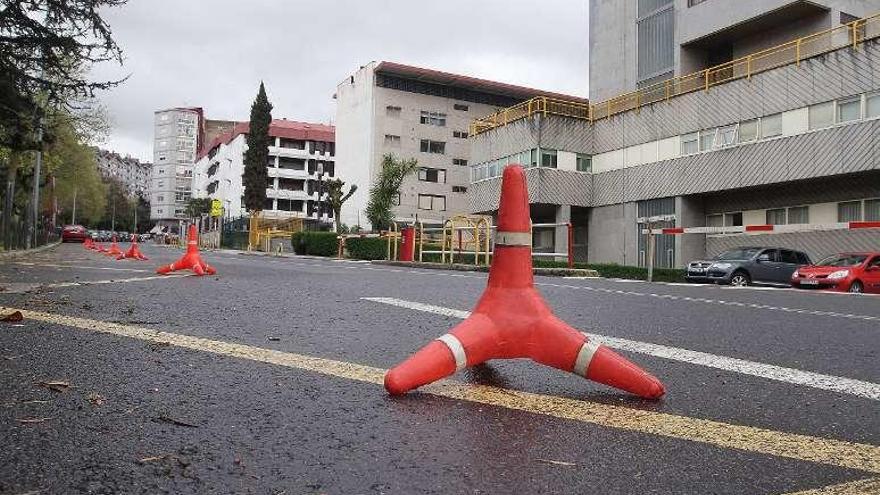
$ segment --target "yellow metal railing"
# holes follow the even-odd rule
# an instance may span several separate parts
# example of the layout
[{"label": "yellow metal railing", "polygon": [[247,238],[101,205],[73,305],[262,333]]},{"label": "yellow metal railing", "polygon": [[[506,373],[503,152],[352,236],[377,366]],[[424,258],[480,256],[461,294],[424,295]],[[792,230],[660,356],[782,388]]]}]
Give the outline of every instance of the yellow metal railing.
[{"label": "yellow metal railing", "polygon": [[860,42],[880,36],[880,13],[800,38],[718,65],[686,75],[676,77],[597,103],[585,103],[561,100],[541,96],[502,110],[483,118],[477,119],[470,124],[470,135],[476,135],[521,119],[538,114],[571,117],[591,122],[629,111],[637,111],[643,106],[668,100],[674,97],[700,90],[707,91],[714,86],[739,79],[748,79],[755,74],[794,63],[799,66],[803,60],[836,50],[849,47],[857,50]]}]

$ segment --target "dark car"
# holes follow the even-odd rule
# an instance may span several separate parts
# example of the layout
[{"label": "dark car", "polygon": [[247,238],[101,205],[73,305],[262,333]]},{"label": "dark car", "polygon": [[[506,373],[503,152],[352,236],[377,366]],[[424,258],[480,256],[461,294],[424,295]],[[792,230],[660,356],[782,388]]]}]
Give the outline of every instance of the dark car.
[{"label": "dark car", "polygon": [[67,225],[63,227],[61,235],[62,242],[84,242],[89,236],[88,232],[82,225]]},{"label": "dark car", "polygon": [[830,256],[812,265],[801,267],[792,274],[791,285],[796,288],[827,289],[844,292],[859,293],[880,293],[880,252],[865,252],[861,253],[843,253]]},{"label": "dark car", "polygon": [[812,262],[804,252],[781,248],[755,247],[742,247],[726,251],[709,261],[701,260],[688,263],[686,278],[690,281],[700,281],[741,286],[750,285],[754,283],[772,285],[789,285],[792,275],[799,266],[808,265]]}]

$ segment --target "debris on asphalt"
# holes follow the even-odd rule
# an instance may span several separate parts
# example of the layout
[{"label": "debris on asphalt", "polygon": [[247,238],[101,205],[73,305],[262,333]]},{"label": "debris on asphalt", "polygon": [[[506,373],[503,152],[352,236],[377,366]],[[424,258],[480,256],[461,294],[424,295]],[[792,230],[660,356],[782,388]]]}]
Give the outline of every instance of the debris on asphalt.
[{"label": "debris on asphalt", "polygon": [[163,455],[153,456],[147,457],[139,459],[138,463],[145,463],[163,460],[171,455],[169,454],[161,454]]},{"label": "debris on asphalt", "polygon": [[43,387],[56,392],[64,392],[70,387],[70,383],[66,381],[42,381],[37,383],[38,386]]},{"label": "debris on asphalt", "polygon": [[22,424],[31,424],[42,423],[50,420],[54,418],[48,417],[32,417],[30,418],[21,418],[16,421]]},{"label": "debris on asphalt", "polygon": [[177,419],[164,415],[156,417],[156,420],[179,426],[187,427],[192,428],[198,428],[198,425],[181,420]]},{"label": "debris on asphalt", "polygon": [[267,340],[270,341],[279,341],[281,340],[280,337],[274,336],[267,336]]},{"label": "debris on asphalt", "polygon": [[0,318],[0,321],[5,322],[19,322],[23,320],[23,314],[19,311],[15,311]]},{"label": "debris on asphalt", "polygon": [[90,392],[86,398],[92,405],[97,406],[101,406],[106,400],[106,398],[96,392]]},{"label": "debris on asphalt", "polygon": [[576,466],[576,464],[571,462],[562,461],[547,459],[538,458],[537,461],[549,464],[569,467],[574,466]]}]

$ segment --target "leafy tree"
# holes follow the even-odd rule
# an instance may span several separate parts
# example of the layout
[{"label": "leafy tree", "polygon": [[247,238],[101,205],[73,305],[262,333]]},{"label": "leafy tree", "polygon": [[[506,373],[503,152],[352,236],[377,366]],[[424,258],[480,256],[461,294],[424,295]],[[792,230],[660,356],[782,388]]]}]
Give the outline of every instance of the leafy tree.
[{"label": "leafy tree", "polygon": [[[44,155],[44,162],[47,175],[55,176],[55,187],[54,192],[61,215],[59,220],[63,223],[75,222],[86,225],[91,225],[103,219],[107,202],[107,188],[98,170],[94,149],[83,144],[70,119],[59,118],[53,119],[53,133],[57,138],[48,146]],[[21,166],[32,175],[31,160]],[[47,201],[52,201],[48,194],[40,195]],[[76,219],[73,215],[74,198],[76,202]]]},{"label": "leafy tree", "polygon": [[98,62],[115,61],[122,65],[122,51],[113,39],[110,27],[101,16],[105,8],[123,5],[127,0],[5,0],[0,7],[0,117],[0,145],[18,151],[40,148],[35,133],[40,119],[50,117],[55,110],[70,110],[76,107],[76,102],[93,97],[97,91],[114,87],[123,81],[92,81],[88,79],[89,69]]},{"label": "leafy tree", "polygon": [[245,207],[251,213],[262,211],[264,207],[266,196],[266,189],[269,181],[267,167],[269,155],[268,149],[269,143],[269,128],[272,119],[271,114],[272,104],[268,101],[263,82],[261,82],[257,96],[251,107],[249,131],[246,139],[247,147],[244,158],[244,168],[243,179]]},{"label": "leafy tree", "polygon": [[328,193],[328,202],[334,214],[335,230],[338,233],[348,233],[341,230],[342,226],[340,218],[342,206],[357,190],[357,185],[352,184],[347,194],[343,194],[343,187],[346,183],[338,178],[326,182],[326,186]]},{"label": "leafy tree", "polygon": [[147,199],[140,195],[138,195],[136,199],[137,220],[137,224],[134,231],[138,233],[146,233],[152,228],[152,222],[150,219],[150,203]]},{"label": "leafy tree", "polygon": [[383,158],[379,176],[370,189],[370,196],[365,211],[367,218],[375,230],[384,230],[389,228],[393,219],[392,210],[395,200],[399,197],[400,189],[404,179],[418,168],[418,163],[416,159],[402,160],[398,159],[392,154],[385,154]]},{"label": "leafy tree", "polygon": [[186,213],[191,218],[197,218],[210,213],[212,200],[211,198],[192,198],[187,202]]},{"label": "leafy tree", "polygon": [[125,185],[117,179],[113,178],[106,179],[107,189],[107,193],[106,206],[104,210],[104,214],[98,224],[99,228],[106,229],[114,228],[119,231],[132,231],[134,228],[134,209],[136,205],[134,200],[128,195],[128,191]]}]

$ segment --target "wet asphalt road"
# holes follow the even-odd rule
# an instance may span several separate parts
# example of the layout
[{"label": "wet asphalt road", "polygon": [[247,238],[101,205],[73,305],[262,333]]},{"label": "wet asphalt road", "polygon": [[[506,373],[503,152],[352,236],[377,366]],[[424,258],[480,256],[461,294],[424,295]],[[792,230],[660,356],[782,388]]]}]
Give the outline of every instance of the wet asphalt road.
[{"label": "wet asphalt road", "polygon": [[[41,493],[691,493],[765,494],[790,493],[880,476],[874,473],[602,426],[503,407],[417,393],[390,399],[379,385],[27,319],[0,325],[0,494]],[[486,283],[484,274],[416,270],[328,260],[245,256],[229,252],[203,253],[218,270],[218,276],[152,279],[155,267],[179,257],[179,250],[144,245],[149,262],[113,261],[72,244],[25,259],[0,262],[0,305],[153,329],[387,369],[461,320],[377,303],[362,298],[386,297],[462,310],[471,309]],[[880,384],[880,297],[539,277],[538,288],[563,320],[590,332]],[[669,394],[657,402],[644,401],[568,374],[524,361],[499,362],[454,376],[458,381],[868,445],[880,445],[880,401],[641,354],[624,353],[666,383]],[[60,392],[37,385],[48,380],[69,382]]]}]

